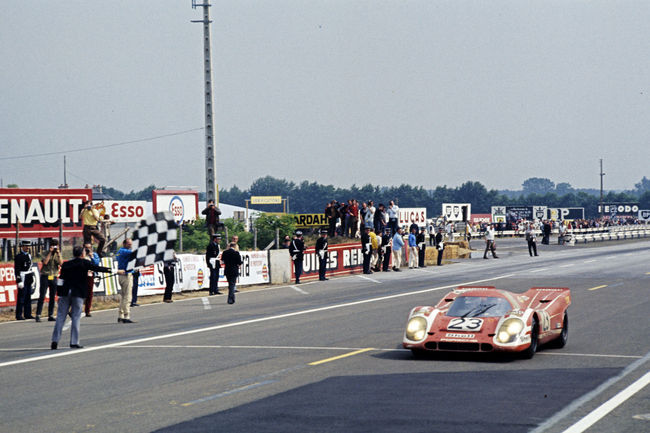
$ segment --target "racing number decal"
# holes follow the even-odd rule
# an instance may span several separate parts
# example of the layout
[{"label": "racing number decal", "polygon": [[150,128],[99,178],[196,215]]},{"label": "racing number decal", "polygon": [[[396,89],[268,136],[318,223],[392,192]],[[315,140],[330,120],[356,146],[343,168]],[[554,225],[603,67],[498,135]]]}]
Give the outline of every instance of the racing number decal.
[{"label": "racing number decal", "polygon": [[450,321],[447,328],[449,330],[456,330],[472,332],[476,332],[480,330],[482,326],[483,320],[476,318],[455,318]]}]

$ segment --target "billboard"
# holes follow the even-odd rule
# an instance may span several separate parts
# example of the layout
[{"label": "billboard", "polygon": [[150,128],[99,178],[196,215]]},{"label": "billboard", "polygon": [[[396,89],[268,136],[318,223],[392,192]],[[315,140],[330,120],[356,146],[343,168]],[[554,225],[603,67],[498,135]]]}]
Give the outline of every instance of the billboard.
[{"label": "billboard", "polygon": [[282,202],[282,197],[280,196],[251,196],[250,200],[251,204],[281,204]]},{"label": "billboard", "polygon": [[570,207],[568,208],[548,208],[547,213],[547,218],[554,221],[559,220],[569,220],[584,219],[584,207]]},{"label": "billboard", "polygon": [[110,221],[116,223],[126,223],[137,222],[145,218],[153,213],[152,208],[152,204],[146,201],[110,200],[105,200],[95,205],[102,217],[106,214],[110,216]]},{"label": "billboard", "polygon": [[491,206],[492,222],[503,222],[512,223],[521,220],[525,220],[532,221],[538,219],[547,219],[547,206]]},{"label": "billboard", "polygon": [[607,203],[609,204],[598,205],[598,214],[602,213],[613,217],[616,216],[637,216],[640,209],[638,203]]},{"label": "billboard", "polygon": [[326,226],[328,225],[328,220],[324,213],[320,213],[316,214],[297,214],[293,215],[294,221],[297,228],[310,228]]},{"label": "billboard", "polygon": [[79,216],[82,209],[82,203],[92,198],[92,189],[32,189],[0,188],[0,238],[12,238],[16,236],[16,227],[18,226],[21,238],[30,238],[59,237],[59,219],[62,224],[63,237],[82,236],[82,223]]},{"label": "billboard", "polygon": [[165,211],[170,211],[174,216],[175,221],[179,224],[195,221],[199,215],[198,206],[198,192],[194,190],[152,190],[153,210],[154,213]]},{"label": "billboard", "polygon": [[427,223],[426,218],[426,208],[422,207],[423,208],[400,208],[398,218],[398,227],[409,226],[414,223],[421,227],[425,227]]},{"label": "billboard", "polygon": [[471,216],[471,203],[442,203],[442,216],[446,218],[447,221],[468,221]]}]

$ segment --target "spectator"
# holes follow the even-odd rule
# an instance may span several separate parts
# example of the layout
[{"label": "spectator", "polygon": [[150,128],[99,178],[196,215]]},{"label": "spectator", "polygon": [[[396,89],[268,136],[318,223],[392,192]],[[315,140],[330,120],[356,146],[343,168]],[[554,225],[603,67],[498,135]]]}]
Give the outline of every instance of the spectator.
[{"label": "spectator", "polygon": [[335,236],[336,232],[336,225],[338,214],[337,208],[337,204],[336,200],[332,200],[327,206],[325,210],[325,215],[327,219],[328,223],[328,234],[330,237]]},{"label": "spectator", "polygon": [[532,223],[529,223],[525,231],[525,238],[528,244],[528,248],[530,256],[532,257],[534,251],[534,256],[538,256],[536,244],[536,234]]},{"label": "spectator", "polygon": [[233,235],[231,241],[231,242],[235,244],[235,250],[239,252],[240,250],[240,248],[238,244],[239,239],[238,235]]},{"label": "spectator", "polygon": [[402,249],[404,245],[404,241],[402,237],[402,231],[401,227],[397,227],[394,235],[392,239],[392,245],[393,271],[399,272],[400,270]]},{"label": "spectator", "polygon": [[390,269],[389,266],[391,257],[392,241],[391,230],[389,227],[385,227],[384,232],[381,238],[381,256],[380,263],[382,263],[382,270],[387,273]]},{"label": "spectator", "polygon": [[370,227],[364,227],[364,232],[361,236],[361,249],[363,256],[363,274],[371,274],[370,268],[370,264],[372,251],[372,246],[370,237],[369,232],[370,234]]},{"label": "spectator", "polygon": [[366,226],[366,228],[370,230],[369,235],[370,237],[372,250],[370,264],[370,268],[375,272],[380,272],[379,254],[381,243],[381,237],[376,234],[371,226]]},{"label": "spectator", "polygon": [[48,251],[44,252],[41,257],[40,284],[39,296],[37,306],[35,319],[36,323],[41,321],[40,316],[42,312],[45,297],[47,292],[49,297],[48,306],[48,321],[55,321],[53,316],[56,296],[56,283],[60,270],[62,262],[61,255],[58,246],[58,240],[52,239]]},{"label": "spectator", "polygon": [[103,255],[103,250],[106,239],[100,230],[99,225],[101,217],[97,209],[92,206],[92,202],[90,200],[85,202],[82,210],[80,216],[83,223],[83,240],[84,244],[90,243],[92,246],[92,238],[94,237],[98,242],[97,252],[100,257]]},{"label": "spectator", "polygon": [[375,229],[375,234],[380,234],[381,232],[379,227],[379,229],[375,228],[375,217],[376,209],[372,200],[369,200],[367,206],[367,210],[366,214],[364,218],[364,224],[366,227],[370,227],[371,229]]},{"label": "spectator", "polygon": [[[87,294],[84,300],[85,314],[86,317],[91,317],[91,310],[93,297],[94,287],[94,282],[95,272],[89,269],[87,277]],[[84,243],[84,259],[89,261],[95,266],[100,266],[100,259],[98,254],[92,251],[92,243]]]},{"label": "spectator", "polygon": [[165,278],[165,291],[163,297],[163,302],[168,303],[173,303],[172,297],[173,289],[175,281],[175,268],[178,260],[174,251],[173,259],[169,261],[164,263],[163,269],[163,273]]},{"label": "spectator", "polygon": [[218,288],[218,283],[221,264],[219,260],[220,250],[219,243],[221,239],[221,235],[218,232],[211,235],[211,240],[206,250],[206,261],[210,271],[209,290],[209,295],[220,295],[221,293]]},{"label": "spectator", "polygon": [[295,280],[295,284],[300,284],[300,276],[302,275],[303,267],[303,253],[305,249],[303,239],[303,235],[301,231],[296,231],[296,236],[292,242],[289,250],[292,260],[294,263]]},{"label": "spectator", "polygon": [[132,257],[132,240],[127,238],[123,241],[123,245],[117,253],[118,269],[118,280],[120,285],[121,297],[117,322],[120,323],[136,323],[130,317],[130,306],[132,294],[132,288],[133,280],[132,276],[133,270],[128,268],[128,264]]},{"label": "spectator", "polygon": [[327,230],[322,228],[320,231],[320,236],[316,243],[315,247],[315,251],[318,257],[319,265],[319,280],[324,281],[328,280],[326,277],[326,273],[328,257],[328,244],[327,240],[328,232]]},{"label": "spectator", "polygon": [[423,226],[420,231],[418,235],[416,240],[419,248],[418,253],[418,266],[422,268],[427,267],[425,266],[426,238],[426,227]]},{"label": "spectator", "polygon": [[[280,246],[280,249],[288,249],[291,243],[291,238],[287,235],[282,242]],[[323,230],[325,229],[320,229]]]},{"label": "spectator", "polygon": [[494,224],[490,224],[486,229],[485,236],[486,247],[484,253],[484,259],[488,259],[487,255],[488,251],[492,251],[493,258],[498,258],[495,251],[496,250],[495,243],[495,233]]},{"label": "spectator", "polygon": [[444,253],[444,240],[443,229],[444,228],[440,227],[437,234],[436,235],[436,243],[435,241],[437,252],[437,266],[441,266],[442,264],[442,260]]},{"label": "spectator", "polygon": [[32,260],[29,251],[31,243],[28,239],[21,241],[21,252],[17,254],[14,259],[14,273],[17,286],[15,320],[35,319],[31,313],[31,300],[34,278],[32,267]]},{"label": "spectator", "polygon": [[417,240],[416,235],[417,231],[415,228],[411,228],[408,238],[409,253],[408,264],[410,269],[417,268],[418,254]]},{"label": "spectator", "polygon": [[58,299],[58,309],[56,321],[52,336],[51,347],[52,351],[57,349],[64,323],[69,313],[71,317],[71,332],[70,347],[77,349],[84,347],[79,344],[80,322],[81,310],[83,302],[88,290],[88,273],[92,271],[107,273],[111,272],[111,268],[96,266],[90,261],[85,259],[85,248],[78,246],[73,248],[73,259],[63,263],[57,289]]},{"label": "spectator", "polygon": [[387,211],[388,217],[388,225],[391,229],[391,235],[394,235],[397,231],[398,226],[399,208],[394,202],[395,201],[391,200],[388,207]]},{"label": "spectator", "polygon": [[202,215],[206,215],[206,225],[209,235],[211,236],[217,232],[222,226],[220,222],[220,218],[221,212],[218,206],[215,205],[214,200],[209,200],[206,208],[202,211]]},{"label": "spectator", "polygon": [[227,304],[234,304],[235,302],[236,282],[239,275],[239,266],[243,263],[239,252],[235,249],[236,245],[234,242],[230,242],[229,247],[222,255],[222,259],[224,263],[224,273],[228,282],[228,286],[229,290]]},{"label": "spectator", "polygon": [[359,222],[359,215],[358,202],[354,198],[349,201],[350,205],[348,207],[348,217],[349,215],[348,224],[347,228],[349,233],[349,238],[354,239],[357,233]]},{"label": "spectator", "polygon": [[374,215],[374,226],[376,234],[380,234],[384,233],[386,225],[386,217],[387,219],[386,213],[385,206],[380,203]]},{"label": "spectator", "polygon": [[140,267],[136,267],[133,271],[132,278],[133,279],[132,286],[132,295],[130,307],[136,307],[140,305],[137,302],[138,298],[139,282],[141,268]]},{"label": "spectator", "polygon": [[543,223],[543,233],[542,244],[547,245],[549,245],[550,241],[551,227],[550,223],[548,220],[544,220]]}]

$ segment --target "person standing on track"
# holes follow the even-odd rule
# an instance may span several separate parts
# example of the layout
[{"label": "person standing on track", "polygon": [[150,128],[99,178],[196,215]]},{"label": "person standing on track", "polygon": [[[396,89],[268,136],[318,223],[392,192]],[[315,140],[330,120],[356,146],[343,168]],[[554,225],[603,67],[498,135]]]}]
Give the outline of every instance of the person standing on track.
[{"label": "person standing on track", "polygon": [[495,232],[494,225],[492,222],[486,229],[485,233],[485,237],[486,247],[484,253],[484,259],[488,259],[487,255],[489,250],[492,252],[493,258],[498,258],[495,251],[496,250],[495,243]]},{"label": "person standing on track", "polygon": [[40,322],[40,317],[43,307],[45,295],[49,292],[48,313],[48,321],[55,321],[53,316],[56,296],[56,281],[59,274],[62,261],[58,245],[58,240],[54,239],[50,241],[50,246],[48,251],[42,254],[40,275],[40,290],[37,305],[35,321]]},{"label": "person standing on track", "polygon": [[132,276],[133,270],[128,270],[128,264],[132,257],[132,240],[128,238],[124,240],[123,245],[117,253],[118,269],[118,281],[120,285],[121,298],[117,322],[120,323],[135,323],[130,317],[130,307],[132,295],[132,290],[133,280]]},{"label": "person standing on track", "polygon": [[303,234],[300,230],[295,232],[296,237],[292,241],[289,250],[294,266],[295,280],[295,284],[300,284],[300,277],[303,271],[303,262],[304,252],[305,248],[303,240]]},{"label": "person standing on track", "polygon": [[224,273],[228,282],[228,304],[234,304],[235,302],[236,282],[238,278],[240,265],[243,263],[240,253],[235,248],[237,243],[233,242],[230,242],[229,247],[222,255],[222,259],[224,263]]},{"label": "person standing on track", "polygon": [[211,240],[206,250],[206,261],[210,271],[209,290],[209,295],[220,295],[221,293],[218,288],[218,283],[221,264],[219,260],[220,250],[219,243],[221,239],[221,234],[215,233],[211,235]]},{"label": "person standing on track", "polygon": [[534,252],[534,256],[538,256],[536,242],[536,232],[535,234],[533,223],[528,223],[525,233],[525,237],[528,244],[528,248],[530,256],[532,257]]},{"label": "person standing on track", "polygon": [[319,265],[319,281],[325,281],[329,279],[326,276],[326,272],[328,257],[328,243],[327,239],[328,235],[328,231],[322,227],[320,231],[320,236],[316,243],[315,247],[315,251],[318,257]]}]

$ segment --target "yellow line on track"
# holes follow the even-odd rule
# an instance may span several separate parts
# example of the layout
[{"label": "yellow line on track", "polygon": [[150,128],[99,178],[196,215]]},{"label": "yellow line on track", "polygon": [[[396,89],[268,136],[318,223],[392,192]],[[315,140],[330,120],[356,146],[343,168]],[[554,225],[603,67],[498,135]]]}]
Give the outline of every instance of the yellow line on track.
[{"label": "yellow line on track", "polygon": [[351,352],[337,356],[317,361],[309,363],[308,365],[313,366],[318,365],[329,362],[348,357],[352,356],[373,350],[375,349],[373,348],[366,348],[364,349],[363,349]]},{"label": "yellow line on track", "polygon": [[601,285],[599,286],[597,286],[589,289],[587,289],[591,291],[607,287],[609,285]]}]

